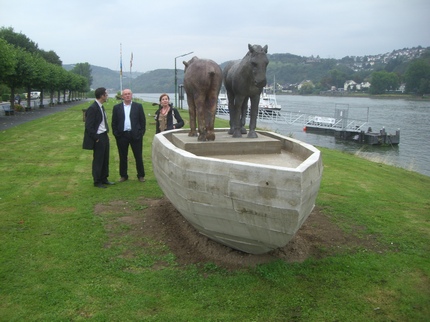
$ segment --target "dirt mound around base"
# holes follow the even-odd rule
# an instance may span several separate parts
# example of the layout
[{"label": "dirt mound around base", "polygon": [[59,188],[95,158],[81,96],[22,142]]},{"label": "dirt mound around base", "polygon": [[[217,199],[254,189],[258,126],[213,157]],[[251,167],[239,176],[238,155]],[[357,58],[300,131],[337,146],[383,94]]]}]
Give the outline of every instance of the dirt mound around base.
[{"label": "dirt mound around base", "polygon": [[[301,262],[310,257],[319,258],[348,251],[353,251],[358,248],[374,249],[378,247],[376,240],[371,235],[366,238],[358,238],[354,232],[347,234],[336,225],[316,207],[291,241],[285,246],[265,254],[257,255],[244,253],[218,243],[200,234],[194,227],[190,225],[166,198],[158,199],[149,199],[141,198],[138,202],[143,210],[138,210],[124,202],[117,201],[107,205],[97,205],[95,210],[97,215],[103,216],[104,213],[115,214],[122,214],[117,220],[109,223],[107,230],[111,230],[113,224],[125,224],[130,227],[122,234],[131,234],[137,237],[143,235],[159,242],[166,244],[175,255],[178,263],[182,265],[213,263],[228,270],[249,267],[253,267],[258,264],[270,262],[276,260],[282,260],[288,262]],[[365,229],[361,227],[355,229],[355,232]]]}]

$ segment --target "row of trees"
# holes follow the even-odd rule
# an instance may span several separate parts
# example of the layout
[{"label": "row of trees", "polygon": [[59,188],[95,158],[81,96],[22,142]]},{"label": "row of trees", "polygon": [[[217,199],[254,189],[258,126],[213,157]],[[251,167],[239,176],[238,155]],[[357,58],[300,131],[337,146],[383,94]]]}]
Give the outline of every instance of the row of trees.
[{"label": "row of trees", "polygon": [[43,98],[45,92],[49,93],[52,104],[57,93],[57,99],[60,103],[62,94],[64,102],[66,99],[66,93],[69,93],[68,99],[74,99],[81,98],[82,94],[88,92],[92,81],[91,74],[91,70],[88,63],[81,64],[77,64],[73,70],[67,71],[62,68],[62,63],[58,56],[55,52],[51,51],[47,52],[38,48],[38,45],[21,33],[15,33],[12,27],[6,28],[2,27],[0,30],[0,84],[2,91],[10,94],[11,107],[14,103],[15,93],[27,92],[27,105],[30,106],[30,92],[37,90],[41,92],[40,104],[43,106]]},{"label": "row of trees", "polygon": [[377,71],[372,74],[370,92],[372,94],[382,94],[388,91],[392,91],[398,88],[403,81],[405,83],[405,87],[404,91],[408,93],[415,93],[421,95],[430,93],[430,63],[424,59],[417,59],[410,63],[404,75],[400,75],[395,72],[388,72],[385,70]]}]

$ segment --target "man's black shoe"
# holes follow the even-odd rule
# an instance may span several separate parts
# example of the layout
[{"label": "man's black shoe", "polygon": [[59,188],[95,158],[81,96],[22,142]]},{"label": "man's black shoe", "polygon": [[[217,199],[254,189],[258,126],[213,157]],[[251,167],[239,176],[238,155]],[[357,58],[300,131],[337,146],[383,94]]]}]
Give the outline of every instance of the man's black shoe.
[{"label": "man's black shoe", "polygon": [[104,183],[102,184],[109,185],[113,185],[116,183],[108,181],[105,181],[101,183]]},{"label": "man's black shoe", "polygon": [[95,182],[94,187],[101,188],[106,188],[106,186],[101,183],[96,183]]}]

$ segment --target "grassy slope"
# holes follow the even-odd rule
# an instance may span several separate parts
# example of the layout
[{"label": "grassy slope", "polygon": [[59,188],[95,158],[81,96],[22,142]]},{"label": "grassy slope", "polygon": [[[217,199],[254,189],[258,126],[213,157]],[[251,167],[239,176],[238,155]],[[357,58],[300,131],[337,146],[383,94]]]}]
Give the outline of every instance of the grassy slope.
[{"label": "grassy slope", "polygon": [[[425,321],[430,315],[430,262],[429,258],[430,178],[398,168],[367,161],[345,153],[323,149],[324,175],[317,203],[331,219],[348,232],[359,226],[363,238],[376,237],[387,251],[381,253],[367,249],[295,264],[276,262],[236,272],[227,272],[208,263],[183,269],[176,266],[174,257],[165,247],[150,240],[141,240],[148,246],[141,249],[140,255],[130,258],[120,256],[126,247],[133,247],[130,240],[118,240],[109,246],[105,219],[94,215],[94,206],[119,199],[133,204],[138,197],[156,198],[163,196],[152,173],[150,153],[152,138],[155,132],[152,116],[148,116],[144,147],[147,182],[143,185],[133,180],[126,187],[118,185],[103,190],[92,187],[91,168],[91,152],[81,149],[83,126],[81,110],[86,104],[4,131],[0,133],[0,206],[0,321],[73,320],[119,321],[130,320],[165,321],[279,321],[283,320],[306,321],[389,321]],[[118,180],[118,159],[115,143],[111,136],[111,180]],[[153,264],[161,260],[169,264],[166,269],[155,270]],[[145,104],[145,113],[153,115],[154,107]],[[227,122],[219,120],[216,126],[225,127]],[[107,107],[110,116],[113,104],[111,100]],[[112,218],[123,216],[114,212]]]}]

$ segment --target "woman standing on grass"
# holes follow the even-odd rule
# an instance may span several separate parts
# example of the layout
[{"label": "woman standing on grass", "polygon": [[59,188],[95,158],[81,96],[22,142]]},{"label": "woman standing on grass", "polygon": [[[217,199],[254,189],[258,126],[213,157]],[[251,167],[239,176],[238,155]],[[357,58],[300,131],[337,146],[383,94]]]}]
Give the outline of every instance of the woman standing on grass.
[{"label": "woman standing on grass", "polygon": [[159,103],[160,101],[159,108],[155,113],[156,127],[156,134],[167,130],[178,129],[184,127],[184,122],[177,109],[173,107],[173,104],[170,104],[170,99],[168,94],[164,93],[160,95]]}]

